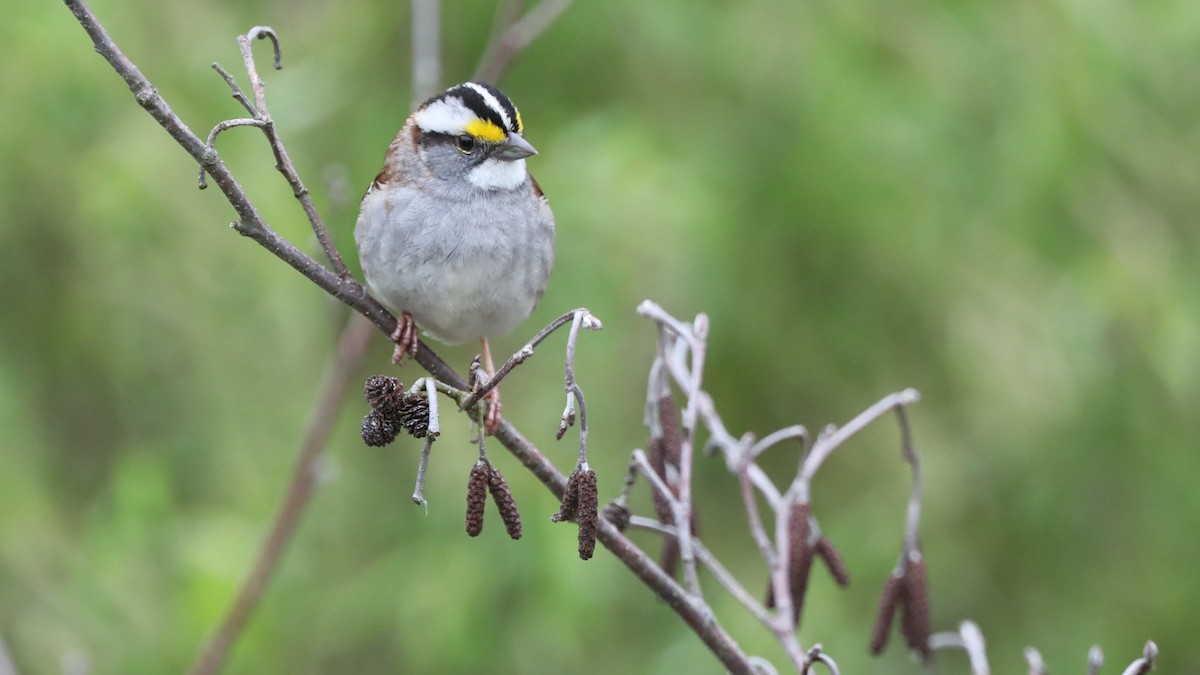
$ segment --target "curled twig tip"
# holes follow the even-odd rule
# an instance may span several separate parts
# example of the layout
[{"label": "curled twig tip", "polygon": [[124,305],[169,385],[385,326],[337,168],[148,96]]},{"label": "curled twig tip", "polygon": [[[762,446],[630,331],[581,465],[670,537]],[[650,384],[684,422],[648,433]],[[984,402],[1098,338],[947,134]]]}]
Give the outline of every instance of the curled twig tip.
[{"label": "curled twig tip", "polygon": [[268,39],[272,42],[273,50],[273,65],[274,69],[278,70],[282,69],[280,44],[277,35],[273,29],[267,26],[254,26],[246,33],[246,38],[250,40],[260,39]]},{"label": "curled twig tip", "polygon": [[840,671],[835,661],[827,654],[823,651],[823,647],[819,642],[807,651],[806,657],[809,664],[820,663],[826,666],[832,675],[840,675]]}]

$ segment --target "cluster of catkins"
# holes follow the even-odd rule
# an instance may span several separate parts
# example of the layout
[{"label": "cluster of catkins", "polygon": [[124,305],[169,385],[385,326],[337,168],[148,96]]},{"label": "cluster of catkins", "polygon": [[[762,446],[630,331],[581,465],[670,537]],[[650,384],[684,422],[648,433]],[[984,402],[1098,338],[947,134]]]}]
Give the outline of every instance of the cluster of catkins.
[{"label": "cluster of catkins", "polygon": [[424,396],[414,393],[406,393],[403,388],[403,384],[393,377],[381,375],[373,375],[366,380],[364,387],[365,396],[372,409],[362,420],[361,435],[367,446],[380,447],[391,443],[401,429],[418,438],[424,438],[428,432],[429,404]]},{"label": "cluster of catkins", "polygon": [[[390,376],[374,375],[367,379],[364,386],[364,394],[372,409],[362,420],[361,435],[367,445],[377,447],[391,443],[401,429],[420,439],[428,434],[429,402],[422,394],[405,392],[402,383]],[[466,532],[473,537],[482,533],[484,513],[488,495],[492,497],[509,536],[518,540],[522,534],[520,515],[510,490],[502,474],[487,461],[485,455],[472,466],[467,487]],[[596,542],[598,518],[598,493],[595,473],[583,461],[569,477],[559,511],[550,518],[554,522],[574,520],[579,524],[579,556],[586,561],[593,556]]]}]

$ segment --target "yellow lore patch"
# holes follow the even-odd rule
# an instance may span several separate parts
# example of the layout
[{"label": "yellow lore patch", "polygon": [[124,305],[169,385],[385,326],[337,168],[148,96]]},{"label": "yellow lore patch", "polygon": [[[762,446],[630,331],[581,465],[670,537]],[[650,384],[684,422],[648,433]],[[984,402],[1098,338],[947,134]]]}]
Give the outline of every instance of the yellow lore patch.
[{"label": "yellow lore patch", "polygon": [[518,133],[523,133],[523,123],[520,112],[514,108],[516,115],[516,125]]},{"label": "yellow lore patch", "polygon": [[493,143],[498,143],[504,141],[507,137],[506,132],[499,126],[492,122],[477,118],[470,121],[466,126],[465,130],[467,134],[481,140]]}]

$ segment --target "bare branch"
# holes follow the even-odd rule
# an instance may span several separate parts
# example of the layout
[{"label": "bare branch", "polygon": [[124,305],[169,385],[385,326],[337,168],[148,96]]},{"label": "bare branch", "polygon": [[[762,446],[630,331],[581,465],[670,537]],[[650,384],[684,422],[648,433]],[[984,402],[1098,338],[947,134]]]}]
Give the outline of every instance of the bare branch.
[{"label": "bare branch", "polygon": [[753,486],[749,476],[749,471],[752,466],[758,467],[752,464],[752,453],[748,451],[743,454],[744,463],[738,473],[743,501],[743,505],[746,511],[752,535],[768,568],[773,570],[779,563],[778,556],[773,544],[772,539],[768,534],[762,520]]},{"label": "bare branch", "polygon": [[[242,105],[252,116],[258,112],[253,103],[248,99],[233,75],[216,62],[212,62],[211,66],[224,79],[231,90],[232,97]],[[202,177],[200,188],[203,189],[206,187]],[[201,177],[204,175],[202,170]],[[209,144],[211,146],[211,138]]]},{"label": "bare branch", "polygon": [[986,655],[985,645],[983,636],[977,625],[970,621],[963,621],[960,625],[958,632],[942,632],[931,635],[929,639],[929,649],[934,650],[941,650],[954,648],[961,649],[967,652],[973,675],[989,675],[990,669]]},{"label": "bare branch", "polygon": [[[485,49],[479,65],[472,79],[477,81],[496,82],[514,58],[527,47],[559,17],[572,4],[572,0],[541,0],[536,6],[520,19],[507,26],[498,36],[494,28],[492,40]],[[514,13],[510,5],[515,3],[505,3],[498,15],[498,21],[505,20]]]},{"label": "bare branch", "polygon": [[440,89],[441,80],[440,29],[440,0],[412,0],[412,108],[432,96]]},{"label": "bare branch", "polygon": [[273,68],[276,70],[282,70],[281,50],[278,38],[274,30],[266,26],[255,26],[248,31],[246,36],[248,40],[260,39],[268,39],[272,42],[273,50]]},{"label": "bare branch", "polygon": [[1152,671],[1156,668],[1159,651],[1157,645],[1152,641],[1147,641],[1145,644],[1142,657],[1136,660],[1127,667],[1122,675],[1143,675]]},{"label": "bare branch", "polygon": [[[314,205],[308,190],[302,181],[275,127],[266,105],[265,84],[258,73],[253,55],[252,42],[257,39],[270,39],[273,45],[274,69],[282,69],[279,41],[276,34],[270,27],[256,26],[245,35],[238,37],[238,43],[254,96],[253,116],[262,122],[261,127],[267,137],[276,161],[276,169],[281,173],[292,189],[294,197],[299,201],[318,241],[333,267],[333,271],[339,278],[349,279],[350,275],[328,231]],[[228,83],[233,81],[226,73],[221,73]],[[240,90],[234,88],[234,97],[238,99]]]},{"label": "bare branch", "polygon": [[427,507],[427,502],[424,497],[424,490],[426,479],[429,458],[431,453],[432,445],[435,439],[435,435],[431,433],[426,435],[419,460],[415,486],[411,501],[419,505]]},{"label": "bare branch", "polygon": [[493,389],[516,367],[533,356],[535,348],[555,331],[580,317],[580,326],[590,330],[602,330],[602,323],[585,308],[578,308],[567,312],[555,319],[542,329],[504,364],[495,373],[489,380],[474,391],[460,404],[463,409],[468,409],[476,404]]},{"label": "bare branch", "polygon": [[217,630],[209,639],[191,670],[192,675],[211,675],[220,669],[230,649],[256,607],[301,518],[311,496],[317,475],[317,468],[338,410],[345,396],[354,373],[365,358],[372,331],[371,324],[353,315],[342,332],[336,352],[326,366],[319,390],[320,394],[309,417],[284,500],[259,551],[254,564]]},{"label": "bare branch", "polygon": [[798,480],[809,482],[823,463],[839,446],[858,433],[864,428],[888,412],[919,401],[919,394],[913,389],[906,390],[888,395],[858,415],[847,424],[828,435],[818,438],[803,465]]},{"label": "bare branch", "polygon": [[665,574],[650,557],[626,537],[608,519],[600,518],[598,540],[676,612],[704,643],[730,673],[737,675],[759,675],[749,658],[714,617],[706,604],[693,598],[673,579]]},{"label": "bare branch", "polygon": [[[762,604],[741,585],[737,580],[699,540],[695,537],[694,541],[699,560],[713,575],[720,585],[728,591],[741,604],[765,626],[771,628],[775,623],[775,619]],[[678,536],[676,527],[663,524],[656,520],[639,516],[631,516],[629,526],[657,532],[672,537]]]},{"label": "bare branch", "polygon": [[811,648],[807,654],[807,662],[811,664],[819,662],[826,666],[832,675],[840,675],[840,671],[833,659],[823,652],[822,644],[816,644]]}]

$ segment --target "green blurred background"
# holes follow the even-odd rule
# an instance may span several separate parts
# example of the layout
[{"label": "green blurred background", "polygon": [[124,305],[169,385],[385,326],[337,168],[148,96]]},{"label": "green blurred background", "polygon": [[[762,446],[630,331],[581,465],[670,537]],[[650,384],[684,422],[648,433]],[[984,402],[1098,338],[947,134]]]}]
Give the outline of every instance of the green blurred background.
[{"label": "green blurred background", "polygon": [[[584,304],[604,320],[605,331],[581,337],[578,374],[592,410],[592,453],[604,500],[617,494],[630,449],[646,443],[640,413],[655,330],[633,310],[646,297],[685,318],[704,310],[712,319],[708,384],[732,432],[843,422],[886,393],[912,385],[924,395],[911,417],[927,471],[923,540],[930,567],[935,629],[978,621],[997,672],[1024,672],[1021,648],[1037,644],[1055,672],[1082,672],[1088,646],[1102,644],[1116,673],[1153,637],[1163,650],[1163,672],[1200,672],[1200,489],[1200,247],[1199,2],[1155,2],[580,1],[517,61],[501,84],[520,106],[538,156],[530,163],[559,217],[559,265],[535,318],[496,347],[506,354],[556,314]],[[55,673],[84,664],[94,673],[180,672],[191,660],[238,585],[281,498],[304,421],[346,312],[296,273],[226,227],[234,214],[216,190],[196,191],[194,164],[139,107],[60,2],[10,5],[0,26],[0,288],[0,632],[22,673]],[[605,551],[579,562],[573,527],[548,523],[556,501],[496,447],[526,521],[525,539],[508,541],[493,511],[478,541],[463,534],[463,494],[474,451],[454,421],[432,458],[428,515],[409,501],[419,445],[407,438],[386,449],[365,448],[356,433],[366,406],[356,394],[344,405],[309,514],[229,664],[228,673],[720,672],[697,638]],[[93,9],[184,120],[197,131],[242,113],[209,62],[240,71],[234,35],[269,23],[283,38],[285,70],[266,73],[269,104],[291,153],[348,256],[357,201],[410,106],[408,5],[354,2],[96,2]],[[800,638],[821,642],[848,672],[917,672],[896,637],[882,659],[865,654],[877,594],[898,553],[909,474],[898,458],[895,424],[888,419],[837,454],[816,481],[815,514],[850,563],[852,587],[839,591],[822,571],[815,575]],[[574,440],[552,441],[562,403],[560,336],[505,384],[505,413],[565,470],[572,466]],[[733,484],[718,461],[696,466],[703,536],[756,593],[765,581]],[[271,224],[314,253],[311,233],[256,131],[234,130],[218,146]],[[493,21],[492,4],[447,0],[443,18],[446,84],[469,77]],[[709,579],[705,582],[721,619],[745,649],[785,664],[771,638]],[[389,347],[380,336],[361,375],[388,370]],[[796,465],[792,449],[765,461],[783,482]],[[467,346],[439,350],[460,367],[474,354]],[[965,671],[962,655],[944,654],[944,672]]]}]

